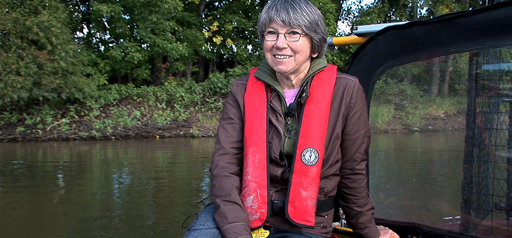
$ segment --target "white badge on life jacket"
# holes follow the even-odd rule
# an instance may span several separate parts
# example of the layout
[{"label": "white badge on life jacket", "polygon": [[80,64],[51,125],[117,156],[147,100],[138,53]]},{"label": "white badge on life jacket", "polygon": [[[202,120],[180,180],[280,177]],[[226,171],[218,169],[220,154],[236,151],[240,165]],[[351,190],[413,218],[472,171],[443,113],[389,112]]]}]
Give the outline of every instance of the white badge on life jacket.
[{"label": "white badge on life jacket", "polygon": [[301,154],[301,158],[302,162],[306,165],[311,166],[315,165],[319,160],[319,154],[317,150],[313,148],[309,147],[309,148],[304,149]]}]

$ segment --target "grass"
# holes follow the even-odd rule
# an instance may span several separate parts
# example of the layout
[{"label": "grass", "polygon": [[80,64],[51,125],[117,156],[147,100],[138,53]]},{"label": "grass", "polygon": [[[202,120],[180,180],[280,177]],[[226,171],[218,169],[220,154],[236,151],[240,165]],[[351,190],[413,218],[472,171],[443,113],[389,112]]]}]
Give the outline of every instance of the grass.
[{"label": "grass", "polygon": [[371,106],[370,115],[370,123],[374,124],[375,126],[382,127],[389,125],[395,113],[393,105],[385,105],[375,104]]},{"label": "grass", "polygon": [[373,96],[376,102],[371,104],[370,113],[370,123],[377,128],[389,128],[396,127],[399,123],[401,127],[411,128],[422,127],[431,119],[446,117],[465,111],[466,107],[466,98],[461,96],[457,97],[449,97],[445,98],[433,97],[427,95],[423,95],[420,100],[407,101],[407,103],[396,103],[392,101],[388,101],[378,97]]}]

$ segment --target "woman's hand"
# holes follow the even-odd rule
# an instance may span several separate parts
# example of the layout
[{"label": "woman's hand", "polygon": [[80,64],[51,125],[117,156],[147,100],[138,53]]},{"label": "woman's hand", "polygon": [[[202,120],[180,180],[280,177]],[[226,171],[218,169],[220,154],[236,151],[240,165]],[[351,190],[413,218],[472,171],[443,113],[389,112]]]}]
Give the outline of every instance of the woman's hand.
[{"label": "woman's hand", "polygon": [[399,235],[390,229],[386,227],[382,226],[378,225],[380,226],[377,226],[378,230],[379,230],[380,234],[379,238],[399,238]]}]

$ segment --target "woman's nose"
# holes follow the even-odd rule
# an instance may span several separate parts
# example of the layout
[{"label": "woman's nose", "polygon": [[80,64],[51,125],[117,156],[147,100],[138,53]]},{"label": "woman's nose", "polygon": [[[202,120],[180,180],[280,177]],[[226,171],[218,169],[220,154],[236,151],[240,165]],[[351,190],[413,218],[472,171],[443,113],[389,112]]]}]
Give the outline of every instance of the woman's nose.
[{"label": "woman's nose", "polygon": [[284,34],[279,34],[276,40],[275,45],[276,47],[281,48],[285,48],[287,47],[287,43],[288,43],[286,39]]}]

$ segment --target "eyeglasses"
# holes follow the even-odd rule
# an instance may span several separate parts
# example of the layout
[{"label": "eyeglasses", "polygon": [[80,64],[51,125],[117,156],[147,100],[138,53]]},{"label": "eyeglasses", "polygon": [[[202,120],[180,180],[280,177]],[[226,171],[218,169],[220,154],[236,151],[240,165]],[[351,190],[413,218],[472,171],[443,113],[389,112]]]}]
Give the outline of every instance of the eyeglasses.
[{"label": "eyeglasses", "polygon": [[296,42],[300,40],[302,38],[300,37],[307,34],[305,33],[301,33],[297,31],[288,31],[284,33],[281,33],[275,31],[269,30],[263,34],[266,41],[276,41],[278,38],[280,34],[283,34],[286,40],[293,42]]}]

